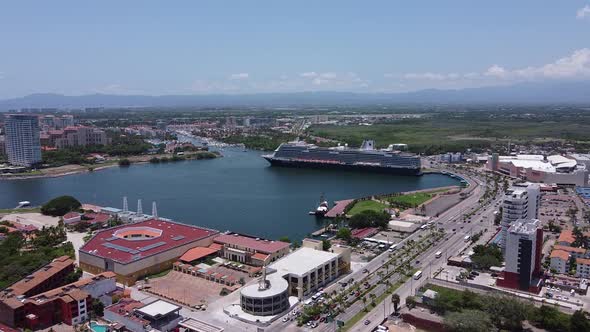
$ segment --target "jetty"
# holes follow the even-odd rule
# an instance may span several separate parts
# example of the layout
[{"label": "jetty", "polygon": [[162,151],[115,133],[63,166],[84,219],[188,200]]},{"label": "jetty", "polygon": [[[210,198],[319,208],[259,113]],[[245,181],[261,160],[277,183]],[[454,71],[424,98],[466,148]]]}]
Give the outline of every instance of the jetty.
[{"label": "jetty", "polygon": [[336,204],[324,215],[327,218],[334,218],[338,216],[343,214],[346,207],[354,201],[354,199],[349,199],[345,200],[342,200],[333,202]]}]

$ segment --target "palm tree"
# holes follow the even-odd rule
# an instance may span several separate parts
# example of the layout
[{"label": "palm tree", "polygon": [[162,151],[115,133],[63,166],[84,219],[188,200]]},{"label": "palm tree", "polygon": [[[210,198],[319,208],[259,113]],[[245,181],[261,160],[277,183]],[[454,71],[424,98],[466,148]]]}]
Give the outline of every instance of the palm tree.
[{"label": "palm tree", "polygon": [[396,293],[397,294],[393,294],[391,299],[394,306],[394,313],[397,315],[399,309],[398,307],[400,302],[400,298],[398,294]]},{"label": "palm tree", "polygon": [[364,311],[367,311],[366,304],[367,300],[366,296],[363,296],[362,299],[362,301],[364,305]]}]

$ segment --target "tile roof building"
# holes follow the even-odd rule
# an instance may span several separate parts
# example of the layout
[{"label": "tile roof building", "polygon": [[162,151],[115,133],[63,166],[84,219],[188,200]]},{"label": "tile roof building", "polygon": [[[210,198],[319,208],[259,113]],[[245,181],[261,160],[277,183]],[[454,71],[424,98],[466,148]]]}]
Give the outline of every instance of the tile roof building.
[{"label": "tile roof building", "polygon": [[568,263],[570,255],[567,251],[562,250],[558,249],[554,249],[551,253],[550,258],[550,266],[551,270],[553,270],[557,273],[561,274],[565,274],[569,268]]},{"label": "tile roof building", "polygon": [[96,235],[80,248],[79,252],[80,258],[80,267],[84,270],[94,274],[106,271],[113,271],[116,275],[119,282],[129,285],[134,284],[136,280],[150,274],[157,273],[170,268],[175,261],[190,249],[197,247],[206,247],[211,244],[218,231],[202,228],[195,226],[157,219],[150,219],[145,221],[127,225],[123,225],[100,231]]},{"label": "tile roof building", "polygon": [[265,265],[264,260],[267,263],[273,262],[289,253],[290,247],[290,243],[257,238],[235,233],[228,233],[217,236],[214,240],[214,242],[223,246],[222,255],[223,257],[232,261],[258,266]]},{"label": "tile roof building", "polygon": [[92,298],[100,299],[107,294],[116,290],[115,274],[108,272],[63,286],[29,297],[5,291],[0,294],[0,322],[16,328],[41,329],[60,323],[64,323],[70,325],[79,324],[87,320],[89,308],[92,302]]},{"label": "tile roof building", "polygon": [[566,229],[561,232],[558,239],[557,238],[556,244],[566,246],[570,246],[575,242],[575,238],[573,234],[572,230],[568,230]]},{"label": "tile roof building", "polygon": [[62,256],[55,259],[48,264],[34,272],[30,275],[11,285],[2,292],[11,292],[16,295],[22,295],[28,297],[53,289],[63,284],[63,281],[68,274],[74,271],[74,261],[67,256]]}]

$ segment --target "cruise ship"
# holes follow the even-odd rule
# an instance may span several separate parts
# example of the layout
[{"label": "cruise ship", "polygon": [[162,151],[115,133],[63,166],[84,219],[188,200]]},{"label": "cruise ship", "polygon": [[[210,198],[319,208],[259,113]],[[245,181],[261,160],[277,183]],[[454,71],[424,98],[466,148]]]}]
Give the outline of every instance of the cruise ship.
[{"label": "cruise ship", "polygon": [[366,171],[389,173],[407,175],[421,175],[421,164],[420,157],[414,154],[394,150],[394,145],[390,145],[387,149],[378,150],[374,148],[374,141],[370,140],[365,140],[360,149],[354,149],[347,146],[341,146],[325,148],[299,141],[290,142],[281,144],[272,154],[262,156],[274,166],[278,166],[308,168],[325,168]]}]

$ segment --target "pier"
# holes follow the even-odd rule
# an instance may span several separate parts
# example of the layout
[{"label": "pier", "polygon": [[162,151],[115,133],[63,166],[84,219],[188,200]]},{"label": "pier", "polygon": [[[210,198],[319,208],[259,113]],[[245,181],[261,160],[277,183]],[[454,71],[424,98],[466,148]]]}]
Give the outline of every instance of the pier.
[{"label": "pier", "polygon": [[354,199],[349,199],[345,200],[335,201],[335,204],[325,215],[326,218],[334,218],[338,216],[343,214],[345,209],[348,205],[354,201]]}]

